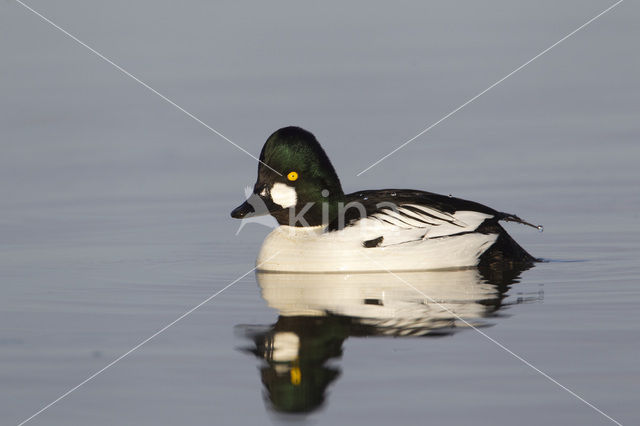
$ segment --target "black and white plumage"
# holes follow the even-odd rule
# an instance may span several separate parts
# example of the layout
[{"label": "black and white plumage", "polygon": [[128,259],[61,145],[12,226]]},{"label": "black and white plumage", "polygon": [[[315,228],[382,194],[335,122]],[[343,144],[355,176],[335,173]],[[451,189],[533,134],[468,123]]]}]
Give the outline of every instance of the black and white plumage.
[{"label": "black and white plumage", "polygon": [[259,269],[263,270],[297,272],[366,271],[399,271],[445,269],[476,266],[506,266],[511,267],[515,264],[531,264],[537,260],[516,243],[502,227],[498,221],[511,221],[538,228],[514,215],[500,212],[478,203],[457,198],[421,191],[389,189],[384,190],[361,191],[345,196],[344,214],[327,226],[305,227],[280,226],[265,239],[258,260]]},{"label": "black and white plumage", "polygon": [[[502,221],[516,222],[540,229],[541,227],[529,223],[512,214],[497,211],[479,203],[458,198],[422,191],[399,189],[361,191],[346,195],[346,207],[353,205],[354,207],[345,209],[343,224],[336,220],[330,224],[328,231],[337,231],[349,226],[359,226],[361,219],[380,222],[379,230],[380,235],[362,242],[365,247],[380,247],[420,240],[457,236],[472,232],[493,233],[501,231],[507,234],[497,222]],[[535,260],[523,250],[517,258]],[[357,206],[363,206],[366,214],[364,218]]]},{"label": "black and white plumage", "polygon": [[[281,226],[268,235],[263,244],[257,262],[259,270],[295,272],[343,272],[419,270],[467,267],[482,265],[512,265],[516,263],[532,263],[537,260],[516,243],[498,222],[511,221],[542,229],[513,215],[501,212],[476,202],[422,191],[401,189],[367,190],[344,195],[339,179],[328,158],[313,135],[300,128],[290,127],[276,131],[266,142],[261,154],[257,180],[252,197],[232,212],[232,217],[241,218],[262,213],[272,214]],[[254,205],[257,201],[266,207],[259,211]]]}]

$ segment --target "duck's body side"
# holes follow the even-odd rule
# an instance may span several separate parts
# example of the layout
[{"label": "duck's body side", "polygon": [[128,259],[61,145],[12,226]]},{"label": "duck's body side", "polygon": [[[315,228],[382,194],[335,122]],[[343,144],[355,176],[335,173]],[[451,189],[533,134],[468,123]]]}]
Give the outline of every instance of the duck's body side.
[{"label": "duck's body side", "polygon": [[497,234],[470,234],[454,237],[422,241],[415,241],[392,247],[364,247],[361,240],[349,237],[350,232],[343,233],[327,232],[317,228],[280,226],[270,233],[264,241],[257,259],[258,270],[276,272],[367,272],[406,271],[444,269],[476,266],[479,258],[497,239]]},{"label": "duck's body side", "polygon": [[523,222],[515,216],[499,212],[478,203],[447,196],[420,191],[387,189],[387,190],[361,191],[347,195],[343,219],[334,221],[327,226],[301,227],[281,226],[268,235],[263,244],[257,262],[258,270],[279,272],[382,271],[430,270],[478,266],[480,264],[511,263],[530,263],[536,260],[517,244],[498,223],[499,219]]}]

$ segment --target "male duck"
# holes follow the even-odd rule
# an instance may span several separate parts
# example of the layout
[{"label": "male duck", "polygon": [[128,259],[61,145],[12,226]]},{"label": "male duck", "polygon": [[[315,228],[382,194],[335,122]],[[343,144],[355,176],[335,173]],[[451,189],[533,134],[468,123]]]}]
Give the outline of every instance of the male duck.
[{"label": "male duck", "polygon": [[368,190],[344,194],[338,177],[329,159],[312,133],[298,127],[286,127],[276,131],[267,140],[261,152],[257,180],[252,195],[230,214],[235,219],[271,213],[280,225],[265,238],[257,260],[258,270],[286,272],[336,272],[423,270],[493,265],[531,264],[537,260],[516,243],[499,224],[500,219],[533,226],[514,215],[500,212],[478,203],[453,197],[415,190],[398,189]]}]

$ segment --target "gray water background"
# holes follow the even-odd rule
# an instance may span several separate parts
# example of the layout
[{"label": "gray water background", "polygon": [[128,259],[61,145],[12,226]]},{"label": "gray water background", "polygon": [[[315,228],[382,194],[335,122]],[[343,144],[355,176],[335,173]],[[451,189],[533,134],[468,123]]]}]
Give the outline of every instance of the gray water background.
[{"label": "gray water background", "polygon": [[[553,260],[526,272],[508,294],[508,301],[543,292],[543,300],[507,307],[485,332],[624,424],[638,424],[640,306],[640,170],[639,6],[628,0],[366,174],[355,174],[613,3],[600,1],[350,3],[109,1],[33,1],[29,4],[257,156],[271,131],[295,123],[316,134],[335,165],[346,191],[392,187],[423,189],[472,199],[545,225],[545,233],[510,224],[508,231],[533,254]],[[0,423],[15,425],[250,269],[268,228],[251,223],[236,237],[239,224],[228,216],[254,180],[257,163],[14,2],[0,2]],[[329,387],[326,408],[299,420],[317,424],[607,424],[611,422],[470,329],[442,339],[347,339],[339,365],[343,374]],[[257,360],[237,350],[247,343],[233,331],[238,324],[272,324],[278,316],[261,298],[252,273],[222,294],[36,418],[29,424],[56,425],[81,424],[267,424],[280,422],[263,400]]]}]

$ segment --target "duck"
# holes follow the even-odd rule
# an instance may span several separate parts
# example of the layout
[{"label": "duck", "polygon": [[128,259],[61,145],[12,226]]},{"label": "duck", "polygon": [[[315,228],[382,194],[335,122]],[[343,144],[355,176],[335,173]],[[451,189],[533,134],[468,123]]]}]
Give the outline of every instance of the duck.
[{"label": "duck", "polygon": [[270,214],[279,224],[265,237],[256,261],[256,270],[267,272],[312,273],[344,273],[414,271],[484,267],[510,267],[534,264],[540,260],[531,255],[510,236],[499,222],[514,222],[542,230],[541,226],[530,223],[513,214],[501,212],[479,203],[451,196],[410,189],[363,190],[345,194],[338,176],[329,158],[314,135],[301,127],[289,126],[276,131],[266,140],[259,157],[257,180],[249,197],[230,213],[232,218],[243,219]]}]

